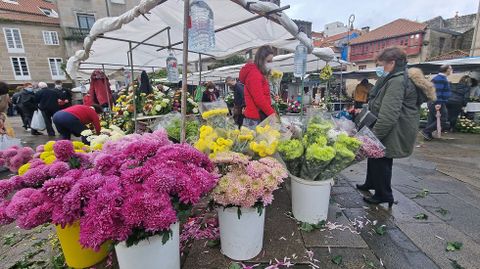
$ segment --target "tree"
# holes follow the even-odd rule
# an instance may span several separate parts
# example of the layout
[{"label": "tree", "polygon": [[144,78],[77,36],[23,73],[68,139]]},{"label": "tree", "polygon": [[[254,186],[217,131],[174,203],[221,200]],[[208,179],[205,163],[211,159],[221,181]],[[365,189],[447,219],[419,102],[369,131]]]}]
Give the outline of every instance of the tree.
[{"label": "tree", "polygon": [[233,55],[235,56],[232,56],[223,60],[220,60],[218,61],[214,64],[209,66],[209,69],[214,69],[225,66],[241,64],[245,63],[245,61],[246,61],[244,57],[237,55]]}]

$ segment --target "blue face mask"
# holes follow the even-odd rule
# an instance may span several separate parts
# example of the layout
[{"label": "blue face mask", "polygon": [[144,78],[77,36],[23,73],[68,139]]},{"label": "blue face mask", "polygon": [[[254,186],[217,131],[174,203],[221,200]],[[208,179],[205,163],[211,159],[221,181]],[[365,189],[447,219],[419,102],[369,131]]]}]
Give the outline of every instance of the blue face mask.
[{"label": "blue face mask", "polygon": [[376,69],[376,73],[378,77],[384,77],[388,75],[389,73],[390,72],[386,72],[384,69],[384,66],[377,66]]}]

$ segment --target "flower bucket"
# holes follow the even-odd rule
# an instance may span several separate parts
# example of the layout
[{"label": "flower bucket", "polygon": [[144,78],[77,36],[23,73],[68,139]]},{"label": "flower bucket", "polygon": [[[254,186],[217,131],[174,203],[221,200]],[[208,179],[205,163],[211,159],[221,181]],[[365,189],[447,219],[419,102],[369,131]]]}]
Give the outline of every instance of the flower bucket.
[{"label": "flower bucket", "polygon": [[121,242],[115,246],[116,253],[119,266],[120,269],[156,269],[161,268],[176,269],[180,269],[180,257],[179,222],[171,225],[170,228],[173,234],[165,244],[162,243],[162,237],[158,235],[145,240],[141,241],[136,245],[127,248],[125,242]]},{"label": "flower bucket", "polygon": [[333,179],[331,179],[320,181],[311,181],[302,179],[292,175],[290,175],[291,180],[292,202],[292,212],[295,218],[299,221],[312,224],[316,224],[323,220],[327,220],[328,213],[330,194],[333,183]]},{"label": "flower bucket", "polygon": [[79,222],[75,222],[75,223],[71,225],[64,228],[58,225],[55,226],[56,230],[62,249],[66,262],[69,267],[76,268],[88,268],[97,264],[103,260],[108,256],[111,243],[104,243],[98,252],[96,252],[92,249],[82,247],[79,242],[80,232],[80,227]]},{"label": "flower bucket", "polygon": [[241,215],[239,220],[238,213],[238,207],[233,207],[227,208],[221,207],[217,208],[219,223],[221,247],[222,254],[234,260],[241,261],[252,259],[261,252],[263,245],[263,241],[265,217],[265,208],[260,216],[256,208],[241,208]]}]

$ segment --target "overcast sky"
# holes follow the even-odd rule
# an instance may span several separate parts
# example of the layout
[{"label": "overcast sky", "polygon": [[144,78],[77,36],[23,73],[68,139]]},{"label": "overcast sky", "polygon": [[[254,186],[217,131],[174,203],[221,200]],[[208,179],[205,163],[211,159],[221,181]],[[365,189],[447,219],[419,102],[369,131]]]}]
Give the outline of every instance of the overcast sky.
[{"label": "overcast sky", "polygon": [[365,26],[369,26],[373,29],[398,18],[404,18],[412,20],[424,21],[440,15],[445,18],[453,17],[457,11],[462,15],[476,13],[478,8],[479,0],[281,0],[281,5],[291,5],[291,9],[285,11],[291,18],[305,20],[313,22],[313,30],[318,31],[322,31],[326,23],[336,21],[340,21],[346,24],[350,15],[355,13],[354,27],[358,29]]}]

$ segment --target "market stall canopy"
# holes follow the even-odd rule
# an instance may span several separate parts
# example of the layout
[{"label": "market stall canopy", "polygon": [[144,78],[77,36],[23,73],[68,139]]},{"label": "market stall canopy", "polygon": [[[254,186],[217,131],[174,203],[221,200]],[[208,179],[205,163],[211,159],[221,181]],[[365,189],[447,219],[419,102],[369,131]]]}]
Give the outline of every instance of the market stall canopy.
[{"label": "market stall canopy", "polygon": [[438,73],[440,66],[445,65],[451,65],[455,73],[456,72],[476,72],[480,71],[480,57],[469,57],[467,58],[463,58],[448,60],[441,61],[423,62],[409,65],[412,67],[417,67],[421,69],[426,74],[431,74]]},{"label": "market stall canopy", "polygon": [[[145,65],[163,67],[169,52],[166,48],[159,50],[159,46],[167,47],[169,44],[166,32],[170,33],[172,47],[178,60],[182,58],[181,52],[183,32],[183,1],[173,0],[142,0],[139,5],[118,17],[109,17],[98,20],[91,29],[89,36],[85,38],[84,45],[85,50],[78,51],[69,60],[67,64],[67,71],[74,79],[80,62],[87,60],[92,63],[129,65],[127,54],[130,48],[128,43],[104,38],[113,38],[138,42],[147,41],[133,51],[133,64],[141,66]],[[208,52],[209,57],[222,58],[227,57],[235,53],[267,44],[292,44],[292,39],[296,39],[302,42],[312,53],[313,49],[312,42],[284,12],[267,13],[280,9],[277,5],[267,2],[244,0],[209,0],[208,3],[214,14],[216,34],[216,46],[214,50]],[[262,17],[229,28],[233,24],[247,20],[259,15],[267,15],[269,19]],[[189,53],[189,61],[198,61],[198,53]],[[170,26],[168,31],[158,33]],[[221,28],[228,28],[221,32]],[[133,43],[134,47],[138,43]]]},{"label": "market stall canopy", "polygon": [[[421,69],[425,75],[434,74],[439,73],[440,66],[445,65],[451,65],[455,73],[469,73],[472,77],[476,78],[480,78],[480,57],[470,57],[468,58],[464,58],[448,60],[427,62],[414,63],[408,64],[409,68],[414,67]],[[377,78],[375,69],[369,69],[367,70],[363,70],[344,72],[334,72],[334,75],[338,77],[342,76],[345,79],[355,79],[360,80],[366,78]]]},{"label": "market stall canopy", "polygon": [[[315,48],[312,53],[307,56],[307,72],[312,72],[321,70],[328,62],[333,67],[339,66],[341,64],[348,64],[348,63],[335,59],[334,52],[331,48]],[[201,81],[222,81],[227,77],[238,78],[240,70],[245,64],[239,64],[237,65],[226,66],[202,72],[201,77]],[[285,73],[292,73],[294,69],[294,53],[289,53],[291,54],[278,55],[273,58],[272,63],[272,68]],[[188,78],[189,83],[196,84],[200,81],[200,73],[196,72],[191,74]]]}]

